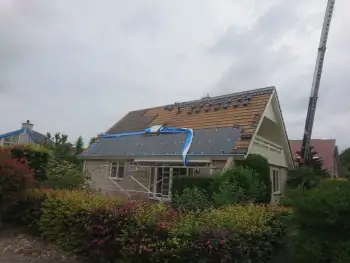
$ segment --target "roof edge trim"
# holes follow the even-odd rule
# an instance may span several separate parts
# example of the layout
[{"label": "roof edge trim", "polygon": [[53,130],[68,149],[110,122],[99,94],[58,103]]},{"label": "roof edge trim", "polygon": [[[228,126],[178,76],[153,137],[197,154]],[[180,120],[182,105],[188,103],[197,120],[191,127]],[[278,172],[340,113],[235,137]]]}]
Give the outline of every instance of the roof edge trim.
[{"label": "roof edge trim", "polygon": [[5,138],[9,136],[10,136],[21,133],[25,131],[24,127],[23,129],[16,130],[11,132],[5,133],[0,135],[0,139]]}]

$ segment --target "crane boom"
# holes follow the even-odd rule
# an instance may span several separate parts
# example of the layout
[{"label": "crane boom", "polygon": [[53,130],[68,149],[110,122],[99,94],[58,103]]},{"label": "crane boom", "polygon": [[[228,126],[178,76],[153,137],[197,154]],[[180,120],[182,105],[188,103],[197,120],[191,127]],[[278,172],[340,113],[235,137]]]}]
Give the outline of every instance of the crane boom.
[{"label": "crane boom", "polygon": [[324,19],[320,41],[318,51],[314,73],[311,92],[309,102],[303,138],[301,150],[301,157],[304,161],[311,157],[310,148],[311,138],[314,121],[319,89],[326,49],[326,47],[329,31],[335,3],[335,0],[328,0],[327,6]]}]

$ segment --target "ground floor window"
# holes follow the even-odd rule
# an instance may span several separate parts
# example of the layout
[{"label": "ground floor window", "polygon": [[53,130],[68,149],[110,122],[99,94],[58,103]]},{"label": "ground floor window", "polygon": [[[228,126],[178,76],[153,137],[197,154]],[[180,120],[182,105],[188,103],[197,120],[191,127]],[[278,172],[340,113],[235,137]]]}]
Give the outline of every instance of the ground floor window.
[{"label": "ground floor window", "polygon": [[192,168],[182,167],[180,168],[171,168],[172,170],[172,175],[175,176],[193,176],[195,172],[195,168]]},{"label": "ground floor window", "polygon": [[123,161],[118,161],[116,162],[111,162],[110,177],[111,178],[115,179],[119,179],[119,180],[124,178],[125,170],[125,162]]},{"label": "ground floor window", "polygon": [[272,187],[273,193],[280,193],[280,177],[279,170],[275,169],[273,169],[272,172]]}]

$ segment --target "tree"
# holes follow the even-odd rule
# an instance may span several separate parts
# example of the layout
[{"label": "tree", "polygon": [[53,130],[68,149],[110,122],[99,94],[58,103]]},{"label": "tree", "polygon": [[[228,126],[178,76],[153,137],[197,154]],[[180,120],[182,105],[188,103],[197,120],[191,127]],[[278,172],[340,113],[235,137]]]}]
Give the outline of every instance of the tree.
[{"label": "tree", "polygon": [[[323,168],[324,163],[321,157],[319,157],[317,152],[315,151],[313,146],[310,146],[311,159],[301,160],[303,159],[299,158],[296,161],[299,167],[302,166],[306,166],[310,167],[314,169],[315,173],[320,174],[328,174],[328,172],[327,170]],[[297,151],[296,154],[299,156],[301,156],[301,151]]]},{"label": "tree", "polygon": [[51,136],[51,133],[47,132],[46,137],[47,135],[47,141],[51,141],[54,143],[45,143],[45,147],[51,150],[52,155],[56,158],[59,159],[68,161],[73,163],[77,163],[76,158],[74,154],[72,149],[73,145],[68,140],[68,135],[62,134],[59,132],[55,133],[54,136]]},{"label": "tree", "polygon": [[299,166],[301,167],[297,167],[294,169],[289,171],[288,174],[287,185],[288,189],[295,189],[299,187],[301,187],[308,190],[313,188],[317,186],[320,181],[326,177],[326,173],[317,173],[312,167],[304,166]]},{"label": "tree", "polygon": [[76,150],[75,154],[77,155],[81,154],[84,150],[84,142],[82,136],[79,136],[76,142],[75,146]]},{"label": "tree", "polygon": [[340,159],[341,169],[345,177],[350,177],[350,148],[348,148],[342,152],[339,157]]},{"label": "tree", "polygon": [[99,134],[98,134],[95,136],[91,137],[89,143],[89,147],[93,144],[97,142],[102,135],[102,133]]}]

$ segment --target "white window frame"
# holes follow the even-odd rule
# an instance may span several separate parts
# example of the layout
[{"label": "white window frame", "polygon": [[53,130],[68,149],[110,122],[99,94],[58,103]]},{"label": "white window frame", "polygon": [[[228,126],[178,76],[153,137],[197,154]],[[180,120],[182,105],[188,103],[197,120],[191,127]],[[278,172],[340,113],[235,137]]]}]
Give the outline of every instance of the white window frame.
[{"label": "white window frame", "polygon": [[[110,163],[110,167],[108,176],[110,179],[117,180],[119,181],[124,179],[125,178],[126,170],[126,161],[111,161]],[[119,171],[122,167],[123,171],[123,176],[121,177],[119,177]],[[115,176],[113,175],[115,172]],[[114,169],[115,167],[115,171]]]},{"label": "white window frame", "polygon": [[[149,199],[157,199],[159,198],[164,201],[170,201],[172,197],[171,194],[171,190],[173,178],[175,176],[179,176],[174,174],[174,169],[186,169],[186,174],[182,174],[181,176],[195,176],[196,174],[196,167],[174,167],[168,166],[170,167],[164,167],[169,169],[169,179],[168,177],[169,183],[168,196],[170,197],[167,197],[163,196],[163,189],[161,189],[161,193],[157,193],[157,186],[158,185],[154,184],[151,191],[153,192]],[[162,168],[160,167],[152,167],[152,169],[155,169],[153,180],[153,182],[156,182],[160,180],[159,177],[158,168]],[[163,187],[164,186],[160,187],[163,188]]]},{"label": "white window frame", "polygon": [[281,192],[281,177],[279,169],[272,169],[272,190],[273,194],[280,194]]}]

